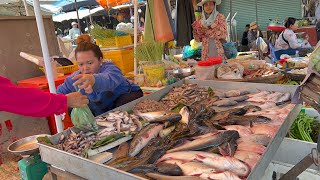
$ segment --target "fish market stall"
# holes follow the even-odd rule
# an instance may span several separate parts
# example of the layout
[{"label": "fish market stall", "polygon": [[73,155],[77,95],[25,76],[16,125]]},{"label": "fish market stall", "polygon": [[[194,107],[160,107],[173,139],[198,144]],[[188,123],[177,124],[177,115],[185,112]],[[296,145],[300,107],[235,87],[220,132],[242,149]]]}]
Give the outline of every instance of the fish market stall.
[{"label": "fish market stall", "polygon": [[[159,179],[168,178],[169,175],[192,179],[220,179],[226,177],[230,179],[238,179],[242,178],[255,179],[263,175],[291,125],[301,109],[300,105],[289,104],[290,99],[296,90],[298,86],[289,86],[248,83],[189,80],[182,80],[159,91],[134,101],[96,118],[97,125],[101,128],[95,133],[85,133],[75,128],[70,129],[39,142],[40,154],[44,162],[86,179],[133,179]],[[273,92],[276,88],[277,92]]]}]

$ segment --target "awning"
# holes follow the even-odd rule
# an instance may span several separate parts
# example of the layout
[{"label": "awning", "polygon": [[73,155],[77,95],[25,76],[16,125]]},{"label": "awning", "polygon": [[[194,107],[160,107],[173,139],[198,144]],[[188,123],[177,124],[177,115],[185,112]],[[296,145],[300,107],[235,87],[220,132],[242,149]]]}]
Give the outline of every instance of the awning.
[{"label": "awning", "polygon": [[[73,12],[61,13],[53,15],[53,21],[56,22],[61,22],[67,20],[73,19],[77,19],[77,15],[76,11],[71,11]],[[104,11],[104,7],[103,9],[101,6],[90,10],[86,8],[80,8],[78,11],[79,15],[79,19],[82,19],[100,11]]]}]

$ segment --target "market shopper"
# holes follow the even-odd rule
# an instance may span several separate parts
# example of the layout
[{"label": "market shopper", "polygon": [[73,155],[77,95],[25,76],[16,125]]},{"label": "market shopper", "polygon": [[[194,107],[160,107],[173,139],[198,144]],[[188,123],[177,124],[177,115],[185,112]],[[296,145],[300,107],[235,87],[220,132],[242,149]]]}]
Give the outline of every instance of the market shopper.
[{"label": "market shopper", "polygon": [[78,23],[74,22],[71,23],[72,29],[69,30],[69,35],[72,40],[76,39],[79,35],[80,36],[81,33],[79,28],[78,27]]},{"label": "market shopper", "polygon": [[248,44],[250,49],[254,51],[259,49],[258,48],[258,47],[256,42],[258,37],[264,38],[263,37],[263,35],[260,29],[258,24],[256,23],[258,22],[254,22],[250,23],[250,26],[247,37],[248,37]]},{"label": "market shopper", "polygon": [[306,36],[306,39],[302,42],[298,42],[298,39],[294,31],[298,29],[298,23],[297,19],[290,17],[289,17],[286,22],[285,25],[286,29],[281,33],[276,41],[275,48],[275,54],[277,59],[280,59],[280,56],[283,54],[294,55],[296,54],[296,51],[302,51],[300,50],[311,48],[311,46],[308,41],[308,36]]},{"label": "market shopper", "polygon": [[9,79],[0,76],[0,111],[3,111],[17,114],[26,116],[39,117],[45,117],[50,116],[54,114],[58,115],[66,112],[68,107],[73,108],[78,107],[82,107],[89,103],[88,98],[80,93],[79,92],[71,93],[67,95],[59,95],[41,91],[41,90],[33,88],[25,88],[19,87],[11,83]]},{"label": "market shopper", "polygon": [[202,42],[202,59],[205,60],[211,57],[219,56],[226,59],[223,47],[223,43],[226,42],[227,32],[227,24],[224,15],[220,13],[216,10],[216,6],[221,4],[221,0],[203,0],[197,5],[203,7],[202,16],[201,20],[196,20],[192,25],[194,30],[193,32],[194,38],[198,41]]},{"label": "market shopper", "polygon": [[65,82],[59,86],[57,92],[60,94],[68,94],[77,91],[75,86],[79,88],[81,93],[85,94],[89,99],[89,107],[94,115],[99,115],[112,109],[132,101],[143,96],[143,93],[139,86],[131,82],[124,77],[120,69],[110,62],[103,62],[103,56],[99,46],[96,45],[89,41],[83,39],[82,38],[83,42],[78,42],[78,45],[75,51],[75,56],[79,67],[79,71],[77,71],[70,76],[66,78]]},{"label": "market shopper", "polygon": [[250,28],[250,24],[247,24],[245,27],[245,29],[242,36],[242,42],[241,40],[242,49],[241,47],[242,51],[242,52],[249,51],[249,45],[248,47],[249,43],[248,38],[248,33]]}]

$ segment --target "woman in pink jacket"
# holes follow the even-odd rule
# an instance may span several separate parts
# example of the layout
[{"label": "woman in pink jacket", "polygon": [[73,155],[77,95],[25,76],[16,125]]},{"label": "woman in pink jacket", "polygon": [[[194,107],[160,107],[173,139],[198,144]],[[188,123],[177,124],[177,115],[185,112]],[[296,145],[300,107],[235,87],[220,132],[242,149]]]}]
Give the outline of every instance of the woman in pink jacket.
[{"label": "woman in pink jacket", "polygon": [[46,117],[54,114],[58,115],[66,112],[68,107],[73,108],[78,107],[82,107],[89,103],[87,97],[78,92],[71,93],[67,95],[61,95],[44,92],[38,89],[32,88],[25,88],[19,87],[11,83],[10,80],[0,76],[0,111],[4,111],[12,113],[26,116],[39,117]]}]

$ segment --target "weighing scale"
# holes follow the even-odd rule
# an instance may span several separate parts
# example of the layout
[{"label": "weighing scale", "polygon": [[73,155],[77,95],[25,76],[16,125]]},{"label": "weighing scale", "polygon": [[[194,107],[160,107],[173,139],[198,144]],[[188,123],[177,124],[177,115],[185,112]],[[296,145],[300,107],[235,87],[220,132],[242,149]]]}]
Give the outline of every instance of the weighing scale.
[{"label": "weighing scale", "polygon": [[9,151],[17,155],[23,156],[24,158],[18,162],[18,165],[20,174],[20,178],[23,180],[41,180],[48,171],[48,168],[46,163],[41,160],[41,157],[39,153],[39,149],[37,143],[37,137],[49,136],[51,135],[34,135],[36,136],[32,136],[24,138],[14,142],[8,146],[8,151]]}]

